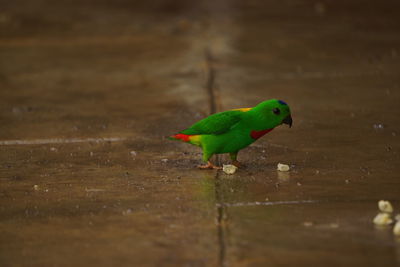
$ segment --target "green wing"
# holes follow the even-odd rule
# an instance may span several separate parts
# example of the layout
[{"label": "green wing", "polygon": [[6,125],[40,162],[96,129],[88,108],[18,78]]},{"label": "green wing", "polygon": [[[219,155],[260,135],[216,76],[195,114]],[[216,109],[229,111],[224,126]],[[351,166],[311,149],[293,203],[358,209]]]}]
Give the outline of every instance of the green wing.
[{"label": "green wing", "polygon": [[180,133],[189,135],[206,134],[212,134],[217,135],[222,134],[228,131],[241,120],[244,112],[239,110],[231,110],[211,115],[197,122],[187,129],[180,132]]}]

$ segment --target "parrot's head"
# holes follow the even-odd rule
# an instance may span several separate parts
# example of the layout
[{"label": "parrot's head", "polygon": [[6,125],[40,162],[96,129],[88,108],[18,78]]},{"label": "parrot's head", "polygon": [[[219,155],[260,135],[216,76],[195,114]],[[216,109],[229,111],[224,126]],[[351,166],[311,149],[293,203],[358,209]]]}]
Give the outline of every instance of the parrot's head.
[{"label": "parrot's head", "polygon": [[282,124],[287,124],[290,128],[292,125],[292,119],[290,109],[287,103],[281,100],[272,99],[270,100],[264,101],[257,105],[254,109],[261,115],[262,119],[265,123],[269,125],[273,128]]}]

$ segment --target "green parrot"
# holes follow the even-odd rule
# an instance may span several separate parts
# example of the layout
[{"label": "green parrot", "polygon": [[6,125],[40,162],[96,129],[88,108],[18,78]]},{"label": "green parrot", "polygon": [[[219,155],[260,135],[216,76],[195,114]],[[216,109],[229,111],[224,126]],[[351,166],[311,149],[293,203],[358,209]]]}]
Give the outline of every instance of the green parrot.
[{"label": "green parrot", "polygon": [[289,107],[285,102],[281,100],[271,99],[260,103],[252,108],[243,108],[231,110],[213,114],[197,122],[188,128],[174,135],[169,137],[169,139],[178,140],[201,147],[203,151],[203,160],[207,164],[198,166],[200,169],[220,169],[221,167],[216,166],[210,162],[210,158],[215,154],[229,153],[233,164],[239,168],[240,164],[237,160],[237,155],[240,150],[248,146],[261,137],[283,123],[292,126],[292,119]]}]

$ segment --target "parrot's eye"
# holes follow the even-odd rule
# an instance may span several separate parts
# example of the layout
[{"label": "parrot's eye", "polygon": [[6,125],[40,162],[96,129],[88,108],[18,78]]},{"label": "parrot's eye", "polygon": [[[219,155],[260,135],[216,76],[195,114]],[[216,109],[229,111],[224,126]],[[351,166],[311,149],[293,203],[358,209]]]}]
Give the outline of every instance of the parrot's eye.
[{"label": "parrot's eye", "polygon": [[280,113],[280,109],[279,108],[275,108],[272,110],[275,115],[279,115]]}]

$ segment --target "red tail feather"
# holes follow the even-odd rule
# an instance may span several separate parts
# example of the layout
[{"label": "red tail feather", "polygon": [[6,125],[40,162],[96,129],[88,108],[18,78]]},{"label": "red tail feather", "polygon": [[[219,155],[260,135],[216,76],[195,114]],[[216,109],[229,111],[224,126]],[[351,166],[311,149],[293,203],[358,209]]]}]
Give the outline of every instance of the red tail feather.
[{"label": "red tail feather", "polygon": [[172,136],[172,138],[181,140],[185,142],[188,142],[191,135],[181,134],[176,134]]}]

